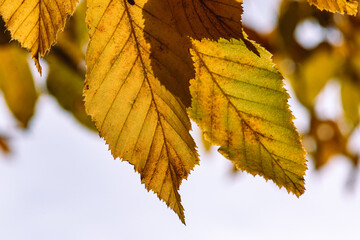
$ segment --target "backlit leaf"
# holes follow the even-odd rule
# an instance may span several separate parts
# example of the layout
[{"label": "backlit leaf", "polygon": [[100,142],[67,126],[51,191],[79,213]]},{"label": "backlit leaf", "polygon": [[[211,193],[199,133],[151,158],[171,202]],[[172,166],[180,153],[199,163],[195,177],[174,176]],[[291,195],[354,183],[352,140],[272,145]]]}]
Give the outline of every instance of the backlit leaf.
[{"label": "backlit leaf", "polygon": [[304,181],[303,177],[306,169],[304,153],[298,134],[292,122],[292,116],[287,103],[288,95],[283,87],[282,76],[273,66],[270,54],[258,46],[259,57],[248,50],[242,41],[221,39],[217,42],[206,40],[198,41],[193,39],[193,47],[191,51],[195,63],[196,77],[191,82],[190,92],[193,98],[192,107],[190,111],[191,116],[203,130],[206,138],[212,143],[220,146],[219,152],[232,161],[239,169],[244,170],[254,175],[258,174],[267,179],[271,179],[280,187],[285,187],[289,192],[293,192],[296,196],[300,196],[304,191]]},{"label": "backlit leaf", "polygon": [[33,115],[35,106],[37,99],[37,95],[32,77],[27,60],[27,56],[26,52],[12,44],[10,45],[2,45],[0,48],[0,89],[3,93],[7,104],[13,114],[23,127],[27,127],[28,123]]},{"label": "backlit leaf", "polygon": [[320,169],[330,161],[332,157],[338,154],[344,154],[345,156],[349,156],[347,149],[348,136],[343,135],[339,128],[338,124],[336,122],[329,120],[319,120],[316,116],[312,116],[310,124],[310,129],[309,134],[316,142],[316,146],[315,151],[311,152],[314,157],[315,168]]},{"label": "backlit leaf", "polygon": [[349,79],[344,78],[341,82],[341,97],[344,114],[345,118],[349,121],[348,122],[355,126],[359,124],[360,118],[360,86],[359,82],[354,82]]},{"label": "backlit leaf", "polygon": [[315,5],[317,7],[321,10],[325,10],[336,13],[335,12],[344,14],[355,15],[357,14],[358,6],[358,0],[308,0],[311,5]]},{"label": "backlit leaf", "polygon": [[9,154],[11,152],[10,148],[8,144],[7,138],[1,135],[0,136],[0,152],[4,153],[5,154]]},{"label": "backlit leaf", "polygon": [[[300,102],[305,106],[309,108],[314,107],[316,97],[320,92],[329,80],[333,78],[342,66],[342,62],[340,57],[336,54],[325,49],[319,49],[313,53],[304,63],[300,63],[298,70],[294,75],[289,78],[297,96]],[[325,70],[318,70],[323,69]]]},{"label": "backlit leaf", "polygon": [[55,42],[57,33],[64,28],[67,16],[72,14],[75,9],[78,0],[66,0],[62,1],[58,0],[0,0],[0,12],[6,24],[6,26],[11,33],[13,39],[18,40],[24,48],[27,48],[31,53],[31,55],[34,60],[39,72],[41,72],[41,67],[39,63],[39,57],[43,57]]},{"label": "backlit leaf", "polygon": [[[186,107],[189,107],[191,103],[191,97],[189,91],[189,81],[193,78],[195,74],[189,51],[191,44],[190,37],[200,40],[203,38],[217,40],[221,37],[228,39],[233,38],[239,38],[244,39],[241,23],[241,17],[242,11],[241,0],[224,0],[220,1],[208,0],[175,0],[169,1],[147,0],[148,1],[140,0],[133,6],[129,4],[129,10],[137,9],[136,14],[142,14],[144,21],[140,26],[136,20],[135,27],[144,30],[144,37],[147,42],[149,47],[143,50],[150,52],[151,67],[155,75],[166,88],[174,95],[179,97]],[[251,43],[247,42],[249,48],[256,49],[252,47]]]},{"label": "backlit leaf", "polygon": [[72,18],[72,29],[74,34],[74,38],[80,45],[82,47],[88,43],[89,39],[87,28],[85,20],[86,16],[86,0],[83,0],[77,7]]},{"label": "backlit leaf", "polygon": [[66,57],[70,58],[70,63],[77,67],[84,64],[85,58],[84,50],[87,45],[89,40],[88,29],[85,21],[86,5],[86,1],[82,1],[77,7],[71,18],[68,22],[64,31],[58,34],[57,39],[57,43],[54,47],[53,51],[61,50]]},{"label": "backlit leaf", "polygon": [[[175,69],[179,73],[188,67],[183,62],[178,40],[176,31],[154,18],[154,29],[153,35],[143,32],[144,24],[143,11],[146,0],[136,0],[134,6],[126,0],[87,0],[87,21],[89,28],[90,42],[86,56],[87,74],[84,93],[86,111],[92,117],[100,134],[107,142],[114,158],[119,157],[134,165],[136,171],[140,173],[142,182],[148,190],[152,190],[172,209],[177,213],[180,219],[184,222],[184,215],[178,190],[182,180],[187,178],[190,172],[198,162],[198,158],[195,148],[195,144],[189,133],[191,127],[184,104],[164,87],[152,71],[149,39],[160,37],[160,41],[166,41],[166,44],[159,45],[163,51],[174,51],[171,58],[158,60],[162,63],[168,61],[176,65],[171,68],[163,67],[163,71],[170,71],[170,74],[164,72],[164,76],[173,76],[176,80]],[[167,32],[166,37],[155,31],[163,27]],[[156,1],[152,7],[156,6],[165,7],[158,5]],[[157,11],[166,15],[167,11]]]},{"label": "backlit leaf", "polygon": [[201,138],[203,146],[206,151],[210,151],[212,146],[210,142],[206,139],[203,132],[201,132]]},{"label": "backlit leaf", "polygon": [[47,80],[47,86],[49,93],[55,97],[60,105],[66,110],[73,114],[74,117],[82,124],[92,130],[95,130],[95,127],[90,117],[86,114],[83,101],[83,96],[84,76],[80,74],[55,56],[50,56],[47,58],[49,65],[49,72]]}]

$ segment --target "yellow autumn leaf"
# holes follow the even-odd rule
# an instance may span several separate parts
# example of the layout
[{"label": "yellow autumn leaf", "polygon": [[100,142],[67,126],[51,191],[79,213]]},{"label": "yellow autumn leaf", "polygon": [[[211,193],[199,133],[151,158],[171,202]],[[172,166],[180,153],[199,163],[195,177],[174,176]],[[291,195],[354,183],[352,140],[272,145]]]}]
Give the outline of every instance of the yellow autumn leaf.
[{"label": "yellow autumn leaf", "polygon": [[[172,209],[177,213],[180,219],[184,222],[184,214],[178,190],[183,179],[186,179],[190,172],[198,162],[198,157],[193,140],[189,133],[191,127],[184,104],[177,97],[172,95],[161,83],[152,70],[149,39],[158,37],[160,33],[155,31],[158,28],[167,27],[167,37],[161,36],[161,40],[167,42],[161,46],[164,51],[174,51],[171,59],[161,59],[161,63],[168,61],[176,65],[169,69],[165,67],[163,71],[171,71],[177,68],[179,74],[189,66],[184,67],[181,51],[176,50],[179,45],[175,30],[155,18],[153,23],[155,33],[144,32],[144,22],[143,11],[146,0],[136,0],[136,4],[132,5],[126,0],[87,0],[87,21],[89,28],[90,41],[86,55],[87,73],[84,92],[86,111],[92,118],[101,135],[106,141],[114,157],[118,157],[134,165],[136,171],[140,173],[142,182],[148,190],[152,190]],[[176,79],[175,72],[164,76],[172,76]],[[169,14],[166,10],[163,14]]]},{"label": "yellow autumn leaf", "polygon": [[49,73],[47,79],[47,88],[50,94],[55,97],[61,107],[73,114],[74,117],[82,124],[92,130],[95,130],[95,127],[90,117],[86,114],[84,106],[82,94],[83,94],[84,79],[84,75],[73,69],[67,64],[66,64],[56,56],[50,54],[50,55],[47,59],[49,66]]},{"label": "yellow autumn leaf", "polygon": [[[169,10],[167,14],[169,14],[168,19],[171,19],[174,23],[177,30],[182,36],[187,36],[199,40],[206,38],[213,40],[217,40],[220,38],[228,39],[233,38],[243,39],[248,47],[252,49],[252,43],[245,39],[242,29],[241,16],[243,12],[242,7],[242,0],[222,0],[218,1],[210,0],[172,0],[174,1],[169,1],[162,4],[163,6],[168,8]],[[148,10],[158,0],[148,0],[148,3],[143,10]],[[159,14],[157,15],[163,15],[163,13]],[[166,21],[170,23],[169,20]]]},{"label": "yellow autumn leaf", "polygon": [[[298,63],[298,70],[293,76],[289,76],[290,81],[299,100],[303,105],[309,108],[313,108],[315,103],[315,99],[316,97],[327,83],[330,80],[335,77],[340,68],[341,69],[343,65],[341,57],[337,54],[326,49],[322,49],[320,48],[311,55],[310,55],[308,59],[302,63]],[[318,70],[323,69],[325,70]]]},{"label": "yellow autumn leaf", "polygon": [[64,31],[58,34],[57,39],[57,43],[55,47],[54,51],[60,50],[70,58],[73,65],[78,67],[84,63],[85,57],[84,51],[84,47],[87,47],[88,41],[89,41],[88,30],[87,26],[85,22],[86,5],[86,1],[82,1],[77,7],[71,18],[68,22]]},{"label": "yellow autumn leaf", "polygon": [[357,14],[358,6],[358,0],[309,0],[307,1],[311,4],[309,5],[314,5],[320,9],[321,10],[326,10],[335,13],[347,14],[351,15],[355,15]]},{"label": "yellow autumn leaf", "polygon": [[9,45],[2,45],[0,48],[0,89],[3,93],[7,104],[9,108],[15,117],[20,123],[22,127],[27,127],[28,123],[33,115],[35,106],[37,99],[37,94],[30,69],[27,60],[27,53],[15,45],[11,44]]},{"label": "yellow autumn leaf", "polygon": [[220,146],[219,152],[229,159],[240,169],[255,175],[262,175],[266,180],[271,179],[280,187],[284,187],[299,197],[304,191],[304,176],[306,168],[304,153],[298,134],[292,122],[292,116],[287,103],[288,95],[284,89],[281,74],[274,68],[270,54],[259,46],[257,47],[260,57],[250,52],[242,41],[221,39],[217,42],[206,40],[199,41],[193,40],[192,54],[196,72],[196,77],[190,83],[190,91],[193,98],[192,106],[189,111],[192,118],[204,131],[205,137],[212,143]]},{"label": "yellow autumn leaf", "polygon": [[201,138],[204,149],[209,152],[210,151],[212,146],[210,142],[206,139],[203,132],[201,132]]},{"label": "yellow autumn leaf", "polygon": [[0,135],[0,152],[4,153],[5,154],[9,154],[11,151],[7,141],[7,138],[4,136]]},{"label": "yellow autumn leaf", "polygon": [[72,14],[75,9],[78,0],[68,0],[64,1],[52,0],[0,0],[0,12],[6,24],[7,29],[11,32],[12,38],[18,40],[24,48],[29,50],[39,72],[41,73],[41,67],[39,61],[39,57],[43,57],[55,42],[57,33],[64,28],[67,16]]},{"label": "yellow autumn leaf", "polygon": [[360,84],[356,81],[352,80],[349,78],[344,77],[341,82],[341,100],[343,108],[345,118],[346,118],[348,122],[354,126],[358,125],[360,121]]},{"label": "yellow autumn leaf", "polygon": [[[249,49],[257,53],[256,48],[245,38],[242,30],[241,17],[243,12],[242,7],[242,0],[222,0],[218,1],[210,0],[176,0],[168,1],[148,0],[143,9],[143,13],[145,21],[145,26],[144,31],[150,36],[148,40],[151,46],[151,53],[152,67],[154,72],[159,78],[162,84],[166,86],[173,94],[179,96],[188,108],[191,103],[191,97],[189,93],[189,83],[190,79],[194,78],[194,71],[189,50],[191,46],[190,38],[200,40],[205,38],[213,40],[217,40],[221,38],[229,39],[234,38],[239,39],[243,39]],[[175,50],[182,53],[176,55],[180,57],[190,66],[190,69],[183,70],[179,68],[179,64],[173,60],[177,59],[172,52]],[[178,78],[177,82],[183,86],[180,88],[175,84],[169,84],[169,76],[163,75],[170,70]],[[184,94],[179,95],[179,89],[185,87]],[[169,27],[176,29],[176,35],[170,31]],[[160,49],[170,45],[169,50],[165,51]],[[164,60],[159,64],[157,59]],[[171,46],[170,42],[176,43]],[[167,66],[165,70],[163,66]]]},{"label": "yellow autumn leaf", "polygon": [[316,169],[319,170],[330,161],[333,156],[342,154],[343,155],[352,158],[351,155],[347,149],[348,137],[342,133],[337,123],[333,121],[329,120],[321,120],[314,116],[313,116],[310,122],[310,126],[309,135],[314,139],[316,143],[316,147],[315,151],[310,152],[314,157],[314,164]]},{"label": "yellow autumn leaf", "polygon": [[[191,103],[191,97],[189,91],[189,81],[193,78],[195,74],[189,50],[191,43],[189,37],[199,39],[206,38],[216,40],[222,37],[227,39],[234,38],[244,38],[241,25],[241,15],[242,13],[241,0],[223,0],[219,1],[205,0],[174,0],[170,1],[146,0],[135,1],[134,5],[129,4],[127,0],[116,0],[119,4],[126,5],[131,13],[134,23],[135,28],[140,31],[144,31],[144,38],[148,44],[143,50],[150,52],[151,69],[162,84],[174,95],[179,97],[186,107],[189,107]],[[104,6],[98,6],[99,17],[104,10]],[[111,34],[105,32],[100,29],[104,35]],[[94,18],[94,21],[99,21],[99,18]],[[252,45],[248,42],[249,49]]]},{"label": "yellow autumn leaf", "polygon": [[89,39],[86,22],[85,23],[86,13],[86,0],[83,0],[77,7],[72,18],[72,26],[71,24],[72,29],[73,37],[80,46],[82,48],[88,44]]}]

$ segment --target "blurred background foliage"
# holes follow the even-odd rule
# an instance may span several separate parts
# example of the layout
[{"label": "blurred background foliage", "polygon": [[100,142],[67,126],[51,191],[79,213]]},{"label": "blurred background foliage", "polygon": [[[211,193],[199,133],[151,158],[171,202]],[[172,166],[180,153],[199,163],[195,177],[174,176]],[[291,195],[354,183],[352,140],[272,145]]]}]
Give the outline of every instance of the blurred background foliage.
[{"label": "blurred background foliage", "polygon": [[[278,12],[277,25],[270,33],[264,34],[250,28],[245,29],[250,38],[258,42],[273,54],[273,60],[283,75],[289,82],[299,102],[307,109],[309,116],[309,127],[301,132],[304,146],[308,153],[308,159],[311,159],[310,164],[314,164],[315,169],[319,170],[336,156],[342,155],[352,163],[354,170],[349,175],[349,180],[356,181],[353,175],[359,164],[359,157],[360,143],[357,139],[356,146],[351,148],[349,144],[359,126],[360,114],[360,17],[355,17],[321,11],[315,7],[309,5],[307,1],[282,0]],[[323,115],[317,109],[317,103],[320,94],[328,84],[338,86],[342,110],[340,114],[333,119]],[[322,102],[322,104],[329,104],[331,108],[337,108],[329,102]]]},{"label": "blurred background foliage", "polygon": [[[360,117],[360,18],[326,12],[309,5],[307,1],[282,0],[278,10],[277,26],[269,33],[265,34],[245,25],[244,29],[251,39],[259,43],[274,55],[273,59],[283,75],[289,82],[299,102],[307,109],[309,116],[308,129],[301,131],[303,142],[309,156],[310,162],[318,171],[335,156],[341,155],[346,157],[356,170],[359,164],[360,139],[355,144],[355,148],[349,148],[349,143],[359,126]],[[29,57],[27,51],[21,48],[17,42],[10,40],[9,32],[5,30],[4,23],[0,21],[0,91],[14,117],[18,122],[19,128],[26,129],[34,113],[38,96],[42,94],[49,94],[55,98],[61,107],[73,115],[76,120],[90,130],[95,130],[94,126],[89,117],[85,113],[82,98],[83,83],[85,76],[85,64],[84,57],[88,40],[87,27],[84,21],[86,8],[86,3],[82,1],[75,13],[68,21],[65,31],[59,34],[57,43],[45,58],[48,68],[46,86],[35,86],[30,67],[33,63]],[[336,83],[340,90],[340,99],[342,106],[342,113],[335,118],[330,119],[322,116],[316,108],[317,98],[327,85]],[[11,151],[8,142],[11,136],[7,136],[6,129],[0,129],[0,156]],[[210,150],[210,145],[202,138],[205,149]],[[349,179],[354,179],[354,171],[349,174]],[[313,32],[307,33],[310,28]]]},{"label": "blurred background foliage", "polygon": [[[45,59],[48,67],[46,86],[39,86],[35,87],[34,80],[30,69],[33,62],[29,61],[28,53],[25,49],[21,49],[20,45],[15,41],[11,41],[10,34],[6,30],[2,19],[0,25],[0,89],[6,102],[14,117],[18,122],[20,128],[26,129],[35,109],[38,95],[43,94],[49,94],[55,98],[61,107],[69,112],[82,124],[92,130],[96,130],[90,118],[86,115],[82,99],[83,83],[85,76],[85,51],[88,40],[87,27],[85,23],[85,18],[86,4],[84,0],[78,7],[74,15],[68,21],[65,31],[58,34],[57,44],[55,44]],[[0,136],[0,142],[6,143],[6,138]],[[5,131],[0,128],[0,133]]]}]

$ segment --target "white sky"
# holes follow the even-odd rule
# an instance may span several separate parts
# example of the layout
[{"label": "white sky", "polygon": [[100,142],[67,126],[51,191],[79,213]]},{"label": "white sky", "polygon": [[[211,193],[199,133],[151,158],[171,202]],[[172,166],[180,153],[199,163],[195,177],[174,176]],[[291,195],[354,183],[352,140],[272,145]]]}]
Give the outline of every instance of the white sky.
[{"label": "white sky", "polygon": [[[0,96],[0,132],[7,129],[12,135],[13,156],[5,158],[0,154],[0,239],[13,240],[33,239],[40,240],[100,240],[136,239],[173,240],[180,239],[213,240],[225,239],[264,240],[300,240],[307,239],[347,240],[358,239],[358,221],[360,214],[360,191],[348,192],[345,186],[351,166],[344,160],[340,158],[326,166],[322,172],[314,172],[310,163],[306,178],[306,193],[299,199],[287,193],[284,189],[280,190],[272,183],[245,173],[235,176],[229,174],[232,165],[212,148],[211,153],[205,153],[201,146],[197,128],[193,134],[199,146],[201,163],[182,185],[181,192],[187,222],[187,226],[183,226],[174,213],[152,193],[148,193],[140,182],[140,178],[130,165],[119,160],[113,160],[104,143],[98,136],[79,125],[72,116],[60,109],[52,97],[42,96],[39,101],[36,114],[28,131],[22,132],[15,130],[15,126],[2,98]],[[297,119],[296,125],[301,125],[302,109],[292,100],[290,104]],[[259,9],[272,0],[252,0]]]},{"label": "white sky", "polygon": [[[84,239],[88,240],[107,239],[229,239],[331,239],[356,239],[359,213],[360,191],[347,192],[345,186],[350,166],[345,160],[338,160],[331,163],[320,173],[308,171],[306,178],[306,192],[300,199],[286,193],[285,189],[280,190],[271,182],[266,183],[262,178],[243,174],[236,176],[229,175],[230,167],[229,161],[223,158],[213,150],[210,154],[204,153],[200,143],[201,164],[181,186],[181,193],[186,212],[187,227],[183,226],[175,214],[171,211],[151,193],[148,193],[140,183],[139,176],[128,163],[113,160],[102,140],[76,123],[72,116],[62,111],[51,97],[42,97],[39,102],[37,113],[30,130],[24,133],[16,133],[12,143],[15,152],[11,158],[0,158],[0,239],[13,240],[32,239],[43,240]],[[9,115],[1,99],[0,112],[2,130],[4,121]],[[198,139],[199,132],[195,131],[194,136]]]}]

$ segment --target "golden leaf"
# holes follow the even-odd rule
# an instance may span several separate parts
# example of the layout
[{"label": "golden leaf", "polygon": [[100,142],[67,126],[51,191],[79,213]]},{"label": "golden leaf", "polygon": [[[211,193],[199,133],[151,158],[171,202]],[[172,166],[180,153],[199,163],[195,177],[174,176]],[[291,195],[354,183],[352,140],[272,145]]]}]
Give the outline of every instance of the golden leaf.
[{"label": "golden leaf", "polygon": [[195,63],[196,77],[190,83],[190,91],[193,98],[192,107],[189,111],[191,116],[203,130],[206,138],[214,144],[220,145],[219,152],[232,161],[239,169],[244,170],[254,175],[258,174],[267,179],[271,179],[280,187],[284,187],[299,197],[304,191],[304,176],[306,168],[304,153],[298,134],[292,122],[292,116],[287,103],[288,95],[283,87],[282,76],[273,66],[270,54],[257,45],[260,57],[249,51],[243,41],[221,39],[217,42],[206,40],[198,41],[193,39],[193,47],[191,51]]},{"label": "golden leaf", "polygon": [[343,77],[341,80],[341,100],[343,108],[344,115],[348,122],[354,126],[358,125],[360,121],[360,84],[357,82],[349,78]]},{"label": "golden leaf", "polygon": [[47,88],[50,94],[55,97],[61,107],[73,114],[74,117],[82,124],[87,127],[91,130],[96,130],[94,125],[90,117],[86,114],[84,106],[83,97],[84,75],[83,75],[69,66],[69,64],[66,64],[56,56],[50,54],[47,60],[49,64],[49,73],[47,79]]},{"label": "golden leaf", "polygon": [[0,151],[1,151],[5,154],[9,154],[11,151],[7,141],[8,139],[4,136],[0,135]]},{"label": "golden leaf", "polygon": [[[195,74],[189,50],[191,46],[191,42],[189,37],[200,40],[204,38],[217,40],[221,37],[228,39],[233,38],[237,38],[244,39],[241,23],[241,17],[242,11],[241,0],[224,0],[220,1],[208,0],[180,0],[164,1],[152,0],[144,1],[137,1],[134,6],[129,5],[129,9],[140,8],[143,10],[138,12],[144,19],[143,25],[136,25],[144,30],[144,36],[150,47],[145,50],[150,52],[151,67],[155,75],[166,88],[174,95],[179,97],[186,107],[189,107],[191,103],[191,98],[189,90],[189,81],[193,78]],[[246,41],[250,49],[256,50],[250,42]]]},{"label": "golden leaf", "polygon": [[212,146],[210,142],[206,139],[203,132],[201,132],[201,138],[204,149],[208,152],[210,151]]},{"label": "golden leaf", "polygon": [[72,14],[75,9],[78,0],[67,0],[63,1],[55,0],[0,0],[0,12],[6,24],[7,29],[11,31],[12,38],[17,40],[21,43],[22,47],[26,48],[29,50],[39,72],[41,73],[41,67],[39,61],[39,57],[43,57],[55,42],[57,33],[64,28],[67,16]]},{"label": "golden leaf", "polygon": [[0,47],[0,89],[3,93],[8,106],[15,117],[20,123],[22,127],[27,127],[28,123],[33,115],[35,106],[37,99],[37,94],[31,73],[28,65],[26,52],[12,44],[10,45],[4,45]]},{"label": "golden leaf", "polygon": [[[159,29],[165,26],[166,37],[160,35],[160,30],[151,33],[143,31],[145,23],[143,16],[146,0],[137,0],[135,5],[130,4],[127,0],[87,0],[87,21],[89,28],[90,41],[86,57],[87,73],[84,92],[86,112],[92,117],[100,134],[107,142],[114,158],[119,157],[134,165],[136,171],[140,173],[142,182],[148,190],[152,190],[172,209],[177,213],[180,219],[184,222],[184,215],[178,190],[182,180],[187,178],[190,172],[198,162],[198,158],[195,148],[195,144],[189,133],[191,127],[184,104],[177,97],[172,95],[161,83],[152,70],[149,39],[160,37],[162,50],[171,52],[173,59],[162,59],[158,62],[170,61],[178,65],[171,68],[163,67],[164,71],[171,71],[177,67],[180,74],[185,68],[181,50],[176,50],[179,43],[176,31],[158,19],[150,24]],[[163,76],[176,75],[172,72]],[[166,10],[163,14],[168,14]]]},{"label": "golden leaf", "polygon": [[308,0],[310,4],[310,5],[314,5],[320,9],[321,10],[325,10],[336,13],[335,12],[343,14],[355,15],[357,14],[358,6],[358,0]]},{"label": "golden leaf", "polygon": [[[313,52],[308,58],[307,60],[302,63],[299,63],[298,71],[293,76],[289,76],[289,78],[299,101],[305,106],[309,108],[313,108],[315,103],[315,99],[327,83],[327,82],[333,78],[342,66],[342,61],[339,55],[333,52],[329,52],[327,49],[318,48],[318,50]],[[327,69],[324,71],[319,71],[319,69]]]},{"label": "golden leaf", "polygon": [[342,154],[349,157],[351,160],[352,154],[347,150],[348,136],[342,134],[338,125],[336,122],[329,120],[319,120],[316,116],[312,116],[310,123],[310,128],[309,135],[315,140],[316,146],[315,151],[310,152],[314,157],[315,168],[318,170],[320,169],[330,161],[333,156]]}]

